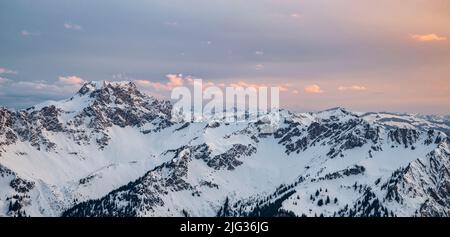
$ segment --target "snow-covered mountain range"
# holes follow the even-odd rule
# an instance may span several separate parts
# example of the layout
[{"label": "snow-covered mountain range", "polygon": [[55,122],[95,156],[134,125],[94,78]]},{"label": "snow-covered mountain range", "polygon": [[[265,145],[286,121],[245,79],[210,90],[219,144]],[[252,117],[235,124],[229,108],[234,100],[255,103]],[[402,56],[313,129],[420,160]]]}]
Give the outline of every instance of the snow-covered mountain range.
[{"label": "snow-covered mountain range", "polygon": [[340,108],[314,113],[293,113],[281,109],[281,124],[274,126],[271,113],[256,122],[227,123],[223,122],[171,122],[171,103],[143,95],[132,82],[91,82],[86,84],[71,98],[63,101],[42,103],[26,110],[16,111],[0,108],[0,216],[407,216],[450,216],[450,121],[448,116],[428,116],[386,113],[356,113]]}]

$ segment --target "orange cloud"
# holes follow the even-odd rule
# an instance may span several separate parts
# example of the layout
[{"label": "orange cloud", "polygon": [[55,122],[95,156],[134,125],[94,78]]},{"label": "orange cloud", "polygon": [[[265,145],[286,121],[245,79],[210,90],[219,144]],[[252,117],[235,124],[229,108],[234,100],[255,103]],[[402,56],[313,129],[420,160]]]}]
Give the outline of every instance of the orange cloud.
[{"label": "orange cloud", "polygon": [[183,79],[181,74],[168,74],[166,76],[169,81],[169,83],[167,85],[170,87],[175,87],[182,86],[183,84]]},{"label": "orange cloud", "polygon": [[413,39],[420,42],[426,42],[439,41],[443,41],[447,40],[447,38],[442,36],[440,36],[436,34],[425,34],[423,35],[417,34],[411,36],[412,38]]},{"label": "orange cloud", "polygon": [[304,91],[307,93],[312,93],[314,94],[321,93],[325,92],[320,88],[320,86],[316,84],[312,84],[314,85],[309,85],[304,87]]},{"label": "orange cloud", "polygon": [[284,92],[289,91],[288,87],[284,86],[279,86],[279,90],[282,92]]}]

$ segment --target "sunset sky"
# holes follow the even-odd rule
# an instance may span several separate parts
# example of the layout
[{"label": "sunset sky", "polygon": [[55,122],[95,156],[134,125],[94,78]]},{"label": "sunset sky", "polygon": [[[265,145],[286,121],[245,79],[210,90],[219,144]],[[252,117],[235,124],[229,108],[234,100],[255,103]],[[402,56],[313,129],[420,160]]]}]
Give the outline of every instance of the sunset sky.
[{"label": "sunset sky", "polygon": [[212,85],[258,85],[281,86],[281,106],[296,111],[314,111],[339,106],[358,111],[389,111],[434,114],[450,114],[450,0],[406,0],[402,1],[380,0],[146,0],[121,1],[117,0],[77,1],[55,0],[0,0],[0,106],[22,108],[47,100],[55,100],[69,97],[87,80],[133,80],[147,93],[164,98],[174,86],[187,84],[194,78],[200,78]]}]

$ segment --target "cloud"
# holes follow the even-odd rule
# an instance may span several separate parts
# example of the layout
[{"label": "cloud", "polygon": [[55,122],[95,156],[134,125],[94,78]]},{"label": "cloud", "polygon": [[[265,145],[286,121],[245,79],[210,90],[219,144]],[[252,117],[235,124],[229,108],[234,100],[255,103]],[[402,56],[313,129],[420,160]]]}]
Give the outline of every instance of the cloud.
[{"label": "cloud", "polygon": [[27,37],[39,35],[39,33],[31,32],[26,30],[22,30],[21,32],[20,30],[20,35],[24,37]]},{"label": "cloud", "polygon": [[262,70],[264,69],[264,65],[260,64],[256,64],[258,65],[255,65],[255,70],[259,70],[257,71]]},{"label": "cloud", "polygon": [[304,91],[307,93],[312,93],[314,94],[321,93],[325,92],[320,88],[320,86],[316,84],[312,84],[314,85],[309,85],[304,87]]},{"label": "cloud", "polygon": [[262,84],[248,83],[244,81],[241,81],[237,82],[229,83],[228,86],[236,88],[252,88],[269,87],[265,84]]},{"label": "cloud", "polygon": [[22,30],[21,33],[21,35],[26,37],[27,36],[31,35],[31,33],[25,30]]},{"label": "cloud", "polygon": [[300,93],[299,92],[298,90],[293,90],[292,93],[296,95]]},{"label": "cloud", "polygon": [[172,26],[178,26],[179,23],[175,21],[167,21],[163,23],[165,24],[163,25]]},{"label": "cloud", "polygon": [[[174,88],[181,86],[186,86],[193,87],[195,82],[193,77],[189,76],[184,76],[181,74],[169,74],[165,76],[169,82],[156,82],[149,80],[141,80],[143,79],[136,80],[132,80],[141,88],[147,92],[166,92],[170,91]],[[278,85],[274,84],[256,83],[248,82],[244,81],[228,82],[214,82],[210,81],[202,80],[203,89],[205,89],[212,86],[216,86],[224,88],[226,87],[243,88],[253,88],[257,89],[263,87],[279,87],[280,92],[285,92],[290,90],[290,85],[286,84]]]},{"label": "cloud", "polygon": [[183,79],[181,74],[170,74],[166,75],[166,76],[169,81],[168,86],[172,87],[176,87],[184,85],[183,84]]},{"label": "cloud", "polygon": [[12,81],[8,79],[4,78],[0,78],[0,85],[1,83],[0,92],[3,94],[6,104],[25,106],[29,106],[44,100],[55,99],[62,99],[72,95],[74,93],[80,88],[80,84],[74,84],[74,81],[67,80],[59,80],[55,83],[50,82],[41,80],[25,81]]},{"label": "cloud", "polygon": [[436,34],[426,34],[422,35],[418,34],[414,34],[416,35],[412,35],[411,38],[417,41],[421,42],[425,42],[442,41],[446,41],[447,39],[446,37],[440,36]]},{"label": "cloud", "polygon": [[18,72],[16,71],[5,68],[0,67],[0,74],[18,74]]},{"label": "cloud", "polygon": [[114,79],[120,80],[122,81],[126,81],[131,80],[133,79],[129,78],[127,74],[123,73],[116,73],[118,74],[113,74],[112,77]]},{"label": "cloud", "polygon": [[281,92],[286,92],[290,90],[286,87],[284,86],[279,86],[280,93]]},{"label": "cloud", "polygon": [[2,77],[0,77],[0,85],[1,85],[5,83],[11,81],[9,79]]},{"label": "cloud", "polygon": [[221,87],[225,87],[227,86],[237,88],[253,88],[258,89],[264,87],[268,87],[266,88],[273,87],[278,87],[280,92],[286,92],[290,90],[290,85],[288,84],[282,84],[262,83],[251,83],[243,81],[240,81],[236,82],[232,82],[228,84],[222,83],[217,84]]},{"label": "cloud", "polygon": [[58,79],[58,83],[68,85],[83,85],[86,81],[79,77],[75,76],[60,76]]},{"label": "cloud", "polygon": [[345,91],[349,90],[354,91],[364,91],[368,89],[364,86],[354,85],[350,86],[339,86],[338,89],[340,91]]},{"label": "cloud", "polygon": [[181,86],[183,85],[185,80],[190,84],[193,82],[193,78],[187,77],[183,78],[182,74],[170,74],[166,75],[166,77],[169,82],[165,83],[158,82],[154,82],[149,80],[134,80],[134,82],[138,85],[143,87],[146,89],[153,89],[159,91],[169,91],[176,87]]},{"label": "cloud", "polygon": [[255,55],[261,56],[265,54],[264,53],[263,51],[255,51]]},{"label": "cloud", "polygon": [[64,23],[64,25],[63,25],[65,29],[74,30],[81,30],[83,29],[82,26],[78,25],[79,24],[68,23]]},{"label": "cloud", "polygon": [[67,77],[59,77],[56,82],[52,82],[41,80],[23,81],[11,80],[0,76],[0,82],[1,106],[11,106],[17,108],[25,108],[47,100],[52,100],[65,99],[73,95],[81,87],[81,83],[85,81],[80,78],[75,76],[71,76]]},{"label": "cloud", "polygon": [[297,13],[292,13],[290,16],[290,17],[295,18],[300,18],[301,16],[301,14]]}]

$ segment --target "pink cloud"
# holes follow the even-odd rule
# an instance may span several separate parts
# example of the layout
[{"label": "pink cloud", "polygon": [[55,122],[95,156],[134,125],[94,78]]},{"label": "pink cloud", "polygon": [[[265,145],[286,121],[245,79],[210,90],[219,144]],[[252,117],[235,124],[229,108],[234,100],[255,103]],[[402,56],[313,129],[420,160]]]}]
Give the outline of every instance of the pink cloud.
[{"label": "pink cloud", "polygon": [[86,81],[79,77],[75,76],[62,76],[58,78],[58,82],[62,84],[71,85],[81,85],[85,83]]},{"label": "pink cloud", "polygon": [[321,93],[325,92],[320,88],[320,86],[316,84],[312,84],[314,85],[309,85],[304,87],[304,91],[307,93],[312,93],[314,94]]},{"label": "pink cloud", "polygon": [[2,77],[0,77],[0,85],[9,81],[11,81],[9,79]]},{"label": "pink cloud", "polygon": [[245,88],[251,87],[254,88],[266,87],[268,86],[264,84],[248,83],[244,81],[240,81],[238,82],[231,83],[227,86],[238,88],[240,87]]},{"label": "pink cloud", "polygon": [[280,92],[284,92],[289,91],[288,87],[284,86],[279,86],[279,88]]},{"label": "pink cloud", "polygon": [[21,35],[27,37],[25,36],[30,36],[31,34],[31,33],[25,30],[22,30],[21,33]]},{"label": "pink cloud", "polygon": [[0,67],[0,74],[17,74],[17,71],[12,70],[5,68]]},{"label": "pink cloud", "polygon": [[350,86],[340,86],[339,85],[338,90],[343,91],[349,90],[356,91],[363,91],[368,89],[364,86],[354,85]]},{"label": "pink cloud", "polygon": [[170,74],[166,75],[166,76],[169,81],[169,83],[167,85],[170,87],[175,87],[182,86],[183,84],[183,79],[181,74],[175,75],[177,74]]},{"label": "pink cloud", "polygon": [[165,76],[167,78],[169,82],[165,83],[158,82],[154,82],[149,80],[134,80],[135,83],[139,85],[148,89],[153,89],[159,91],[167,91],[171,90],[176,87],[182,86],[184,83],[184,81],[188,81],[188,85],[193,83],[193,79],[189,77],[183,78],[184,77],[180,74],[169,74]]},{"label": "pink cloud", "polygon": [[264,69],[264,65],[260,64],[256,64],[258,65],[255,65],[255,70],[259,70],[257,71],[262,70]]},{"label": "pink cloud", "polygon": [[169,90],[168,86],[165,85],[165,84],[157,82],[153,82],[148,80],[134,80],[134,82],[138,85],[143,87],[147,89],[151,89],[151,88],[158,91],[163,90]]},{"label": "pink cloud", "polygon": [[[166,75],[168,82],[156,82],[149,80],[134,80],[134,82],[145,90],[156,91],[169,91],[176,87],[183,86],[187,86],[192,87],[196,82],[194,78],[190,76],[183,76],[180,74],[170,74]],[[278,85],[274,84],[256,83],[249,82],[245,81],[229,82],[215,82],[202,80],[202,85],[203,89],[214,86],[222,87],[222,88],[226,87],[243,88],[255,88],[257,89],[263,87],[279,87],[280,92],[285,92],[289,91],[291,86],[288,84],[282,84]]]}]

